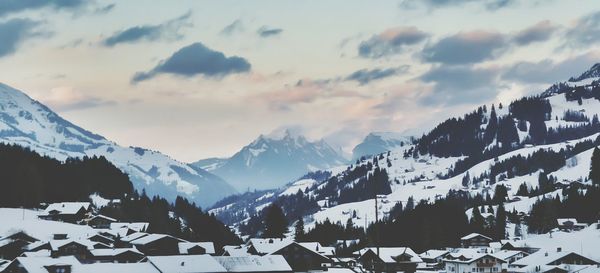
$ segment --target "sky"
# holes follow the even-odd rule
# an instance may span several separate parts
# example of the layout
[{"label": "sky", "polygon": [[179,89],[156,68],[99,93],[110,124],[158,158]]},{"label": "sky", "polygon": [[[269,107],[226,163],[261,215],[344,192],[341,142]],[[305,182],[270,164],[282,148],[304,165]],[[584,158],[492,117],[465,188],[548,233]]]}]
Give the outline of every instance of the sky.
[{"label": "sky", "polygon": [[160,151],[182,161],[189,162],[204,158],[230,156],[260,135],[291,127],[313,140],[323,139],[347,152],[371,131],[390,131],[419,136],[438,122],[468,112],[483,104],[509,103],[513,99],[541,92],[551,84],[579,74],[600,60],[600,1],[594,0],[563,1],[555,0],[423,0],[369,1],[339,0],[317,1],[237,1],[53,0],[0,0],[0,81],[25,92],[75,124],[125,146],[138,146]]}]

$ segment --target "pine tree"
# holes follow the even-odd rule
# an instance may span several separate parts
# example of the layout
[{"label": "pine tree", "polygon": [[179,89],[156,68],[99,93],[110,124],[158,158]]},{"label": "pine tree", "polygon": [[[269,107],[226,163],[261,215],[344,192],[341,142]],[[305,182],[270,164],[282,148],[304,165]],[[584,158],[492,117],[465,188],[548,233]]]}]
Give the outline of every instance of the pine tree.
[{"label": "pine tree", "polygon": [[589,173],[589,178],[595,186],[596,185],[600,185],[600,148],[599,150],[597,146],[593,152],[591,160],[590,172]]},{"label": "pine tree", "polygon": [[285,233],[288,231],[287,227],[288,223],[286,218],[282,210],[277,204],[272,204],[266,208],[264,219],[264,225],[263,238],[283,238]]},{"label": "pine tree", "polygon": [[305,234],[304,226],[304,222],[302,217],[299,217],[295,225],[295,230],[294,235],[295,241],[300,242],[301,242],[304,240]]},{"label": "pine tree", "polygon": [[529,189],[526,183],[522,183],[519,187],[519,188],[516,194],[518,196],[529,196]]},{"label": "pine tree", "polygon": [[462,183],[463,187],[468,187],[470,183],[470,176],[468,172],[465,172],[467,173],[463,176]]},{"label": "pine tree", "polygon": [[497,209],[496,216],[496,224],[495,231],[496,238],[497,240],[504,239],[505,239],[506,231],[506,224],[507,226],[506,217],[507,215],[503,203],[500,203]]}]

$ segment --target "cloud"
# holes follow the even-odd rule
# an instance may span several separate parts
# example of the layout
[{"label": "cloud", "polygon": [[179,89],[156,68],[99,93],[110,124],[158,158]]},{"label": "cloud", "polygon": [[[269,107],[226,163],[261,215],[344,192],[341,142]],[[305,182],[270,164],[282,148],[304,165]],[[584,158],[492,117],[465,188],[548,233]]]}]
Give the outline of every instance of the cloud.
[{"label": "cloud", "polygon": [[76,9],[82,7],[89,2],[85,0],[2,0],[0,3],[0,16],[6,15],[8,14],[44,8],[52,8],[57,10],[68,9]]},{"label": "cloud", "polygon": [[521,45],[528,45],[535,42],[540,42],[548,40],[559,28],[553,24],[548,20],[544,20],[515,34],[513,38],[514,43]]},{"label": "cloud", "polygon": [[450,105],[454,105],[468,103],[478,103],[494,97],[498,94],[500,90],[497,79],[499,73],[498,69],[492,68],[475,68],[472,66],[450,66],[443,65],[434,67],[429,71],[418,78],[425,83],[435,84],[432,92],[421,98],[420,103],[427,105],[441,104]]},{"label": "cloud", "polygon": [[574,48],[580,48],[589,46],[600,41],[600,10],[599,12],[595,12],[578,19],[575,23],[566,33],[565,41],[566,41],[565,45]]},{"label": "cloud", "polygon": [[435,9],[453,7],[460,7],[466,4],[474,3],[478,4],[482,4],[487,10],[494,11],[499,9],[508,7],[512,5],[517,2],[514,0],[404,0],[400,5],[401,8],[413,9],[418,7],[420,5],[425,7],[429,9]]},{"label": "cloud", "polygon": [[463,64],[471,64],[495,58],[506,50],[509,46],[507,39],[503,34],[496,32],[483,31],[479,30],[477,31],[463,32],[444,38],[433,44],[428,46],[423,50],[422,55],[423,60],[427,62],[458,65]]},{"label": "cloud", "polygon": [[26,40],[33,37],[42,35],[42,33],[33,30],[40,24],[38,22],[27,19],[13,19],[4,22],[0,22],[0,57],[2,57],[10,55],[17,51],[19,45],[20,45]]},{"label": "cloud", "polygon": [[283,29],[279,28],[272,28],[265,26],[263,26],[257,30],[257,33],[260,37],[265,38],[269,37],[276,36],[280,35],[283,31]]},{"label": "cloud", "polygon": [[233,33],[242,32],[244,29],[243,22],[239,19],[236,20],[230,24],[224,27],[220,32],[221,35],[229,36],[235,34]]},{"label": "cloud", "polygon": [[105,6],[96,8],[94,12],[96,14],[106,14],[112,11],[116,6],[117,5],[113,3]]},{"label": "cloud", "polygon": [[351,81],[356,81],[360,83],[360,85],[364,85],[369,83],[369,82],[378,80],[393,76],[398,74],[407,72],[409,68],[408,64],[396,68],[392,68],[382,69],[378,68],[372,69],[362,69],[354,72],[347,76],[344,80]]},{"label": "cloud", "polygon": [[149,41],[155,41],[160,39],[171,40],[178,40],[184,36],[180,34],[180,30],[184,27],[191,25],[187,22],[191,16],[191,10],[183,15],[159,25],[144,25],[131,27],[114,33],[114,34],[102,41],[103,46],[112,47],[118,44],[125,43],[132,43],[144,40]]},{"label": "cloud", "polygon": [[550,59],[545,59],[538,62],[519,62],[506,68],[502,75],[503,79],[529,84],[536,83],[540,83],[550,84],[559,81],[566,80],[580,72],[586,70],[594,64],[600,61],[600,53],[596,52],[590,52],[563,60],[558,62]]},{"label": "cloud", "polygon": [[381,33],[373,36],[369,39],[360,43],[358,49],[359,56],[366,58],[379,58],[400,53],[408,46],[416,44],[428,37],[428,34],[414,27],[399,27],[395,28],[389,29]]},{"label": "cloud", "polygon": [[161,61],[158,65],[148,72],[139,72],[134,75],[132,82],[134,83],[146,80],[163,73],[176,75],[186,77],[192,77],[198,75],[202,75],[211,78],[218,78],[226,76],[230,74],[241,73],[250,71],[251,67],[250,63],[244,58],[236,56],[226,57],[223,53],[208,48],[201,43],[198,42],[182,48],[165,60]]},{"label": "cloud", "polygon": [[53,109],[59,111],[67,111],[78,110],[97,107],[111,105],[115,105],[116,101],[107,100],[78,92],[71,87],[63,87],[51,88],[48,92],[41,94],[35,98],[50,106]]}]

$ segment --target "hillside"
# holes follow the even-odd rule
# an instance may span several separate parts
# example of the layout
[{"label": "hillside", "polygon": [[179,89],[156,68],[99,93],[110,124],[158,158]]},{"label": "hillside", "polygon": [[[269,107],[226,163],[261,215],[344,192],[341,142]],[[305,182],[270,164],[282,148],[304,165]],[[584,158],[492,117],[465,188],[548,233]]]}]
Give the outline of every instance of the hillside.
[{"label": "hillside", "polygon": [[[483,106],[463,117],[447,119],[412,144],[396,148],[342,168],[324,170],[325,176],[310,174],[282,189],[253,195],[228,203],[221,203],[211,211],[226,223],[240,225],[243,230],[253,232],[248,227],[268,204],[277,203],[285,210],[291,223],[302,216],[309,227],[328,219],[333,222],[345,223],[350,218],[357,227],[374,222],[374,195],[380,195],[379,209],[380,217],[389,215],[393,208],[399,204],[413,206],[423,200],[431,203],[446,196],[450,191],[467,193],[472,196],[494,196],[495,186],[504,185],[508,190],[506,210],[528,212],[538,197],[521,197],[516,194],[523,182],[532,189],[538,186],[540,173],[552,179],[557,186],[575,182],[589,184],[588,175],[592,150],[600,144],[599,134],[600,90],[596,65],[571,81],[556,84],[540,95],[519,99],[506,106]],[[237,204],[244,204],[242,210]]]},{"label": "hillside", "polygon": [[178,195],[184,196],[203,206],[211,205],[216,201],[235,192],[224,180],[210,173],[175,160],[161,153],[137,147],[123,147],[100,136],[71,123],[64,119],[44,105],[32,99],[22,92],[0,83],[0,142],[29,148],[41,154],[60,160],[64,160],[70,157],[103,156],[124,172],[128,174],[136,189],[140,190],[144,189],[149,195],[160,195],[173,201]]}]

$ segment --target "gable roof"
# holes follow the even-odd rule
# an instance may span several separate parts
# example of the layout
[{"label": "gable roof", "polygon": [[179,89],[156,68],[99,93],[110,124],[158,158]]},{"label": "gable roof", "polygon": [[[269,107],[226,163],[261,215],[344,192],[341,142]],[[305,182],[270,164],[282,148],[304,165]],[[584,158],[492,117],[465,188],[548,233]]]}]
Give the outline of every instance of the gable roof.
[{"label": "gable roof", "polygon": [[283,256],[277,255],[268,255],[266,256],[245,256],[241,257],[227,256],[223,256],[215,257],[216,261],[220,263],[228,272],[278,272],[287,271],[291,272],[292,270],[290,266],[284,258]]},{"label": "gable roof", "polygon": [[493,254],[494,256],[504,260],[506,260],[519,254],[528,254],[524,252],[516,250],[502,250],[494,253]]},{"label": "gable roof", "polygon": [[49,205],[48,206],[41,215],[43,216],[46,215],[50,215],[51,210],[52,211],[56,211],[60,214],[69,214],[69,215],[78,213],[83,207],[84,211],[89,209],[91,205],[89,202],[62,202],[60,203],[53,203]]},{"label": "gable roof", "polygon": [[493,240],[489,237],[478,233],[472,233],[462,237],[461,240],[468,240],[478,237],[482,237],[491,241]]},{"label": "gable roof", "polygon": [[506,261],[492,254],[480,252],[478,249],[466,248],[458,248],[451,251],[442,259],[446,262],[463,263],[469,264],[478,260],[486,257],[490,257],[498,259],[502,263],[506,263]]},{"label": "gable roof", "polygon": [[144,255],[144,254],[139,251],[135,248],[110,248],[106,249],[94,249],[90,250],[90,253],[95,257],[112,257],[120,255],[124,253],[130,252],[135,254]]},{"label": "gable roof", "polygon": [[188,250],[196,246],[202,247],[206,252],[206,254],[215,254],[215,250],[214,243],[212,242],[180,242],[178,245],[180,254],[188,254]]},{"label": "gable roof", "polygon": [[151,263],[145,262],[140,263],[100,263],[82,264],[78,264],[73,266],[72,273],[97,273],[116,272],[139,273],[161,273]]},{"label": "gable roof", "polygon": [[213,256],[207,255],[176,255],[174,256],[149,256],[148,259],[160,272],[165,273],[201,273],[208,272],[213,273],[228,272]]},{"label": "gable roof", "polygon": [[110,224],[110,229],[113,229],[128,228],[134,231],[140,232],[144,232],[148,229],[149,223],[145,222],[137,222],[129,223],[119,222],[115,222]]},{"label": "gable roof", "polygon": [[117,220],[113,218],[103,215],[99,214],[100,215],[96,215],[90,218],[89,221],[91,221],[97,219],[102,219],[112,222],[116,222]]},{"label": "gable roof", "polygon": [[181,242],[185,242],[184,240],[170,235],[164,234],[149,234],[140,238],[139,238],[129,242],[134,245],[145,245],[156,241],[159,240],[167,238]]},{"label": "gable roof", "polygon": [[428,250],[420,254],[419,255],[420,258],[425,259],[433,259],[438,258],[445,255],[449,253],[450,252],[446,250],[442,250],[432,249],[430,250]]},{"label": "gable roof", "polygon": [[586,258],[593,261],[593,260],[589,258],[575,252],[569,251],[549,251],[542,249],[528,256],[527,256],[512,263],[512,265],[518,266],[543,265],[548,265],[568,255],[573,254]]},{"label": "gable roof", "polygon": [[244,245],[242,245],[238,246],[234,245],[223,246],[224,254],[228,254],[230,256],[239,256],[237,257],[244,256],[250,256],[250,254],[248,252],[248,246]]},{"label": "gable roof", "polygon": [[[416,263],[422,262],[422,260],[411,248],[407,247],[379,247],[379,257],[383,262],[388,263],[395,263],[399,262],[394,258],[396,258],[402,255],[407,255],[411,259],[407,262]],[[377,247],[371,247],[369,248],[364,248],[358,251],[358,253],[361,257],[370,251],[376,255],[377,251]]]},{"label": "gable roof", "polygon": [[81,263],[73,256],[65,256],[56,258],[46,257],[18,257],[12,262],[14,263],[18,262],[25,270],[26,272],[31,273],[48,273],[46,266],[65,265],[78,265]]},{"label": "gable roof", "polygon": [[252,247],[260,254],[265,254],[272,253],[288,245],[292,242],[294,242],[290,239],[274,238],[267,238],[261,239],[257,238],[253,238],[249,240],[247,245]]},{"label": "gable roof", "polygon": [[[310,249],[300,243],[294,242],[296,241],[291,241],[284,245],[280,245],[282,246],[278,249],[274,251],[269,253],[268,255],[280,255],[276,253],[285,248],[286,248],[291,245],[296,245],[302,248],[319,256],[323,259],[328,261],[332,260],[331,259],[316,251],[317,250]],[[307,244],[307,246],[310,246],[312,244]]]},{"label": "gable roof", "polygon": [[65,240],[52,240],[49,242],[52,251],[56,251],[60,249],[62,247],[69,244],[76,244],[89,248],[90,243],[82,241],[78,241],[67,239]]}]

